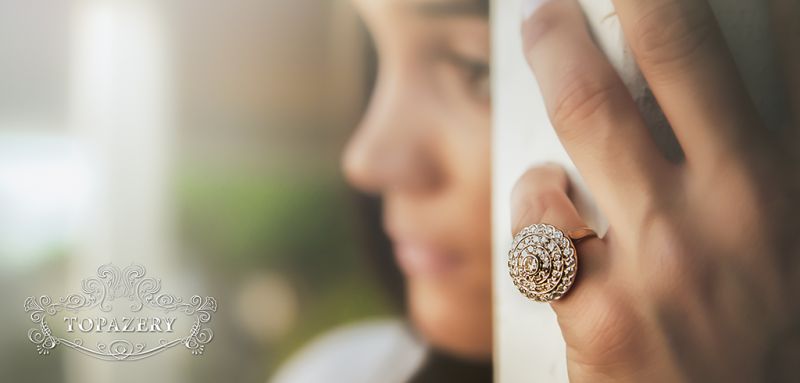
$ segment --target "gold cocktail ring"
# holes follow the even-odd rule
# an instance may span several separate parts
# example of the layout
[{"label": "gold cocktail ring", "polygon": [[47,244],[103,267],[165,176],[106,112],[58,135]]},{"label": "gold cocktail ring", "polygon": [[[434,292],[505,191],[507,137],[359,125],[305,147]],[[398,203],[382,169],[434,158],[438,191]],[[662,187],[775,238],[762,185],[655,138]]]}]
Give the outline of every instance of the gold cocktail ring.
[{"label": "gold cocktail ring", "polygon": [[586,238],[598,236],[590,227],[580,227],[565,231],[549,224],[540,223],[525,227],[514,238],[512,247],[508,254],[508,265],[510,275],[515,285],[523,295],[535,301],[544,302],[560,299],[573,285],[577,271],[578,261],[575,242]]}]

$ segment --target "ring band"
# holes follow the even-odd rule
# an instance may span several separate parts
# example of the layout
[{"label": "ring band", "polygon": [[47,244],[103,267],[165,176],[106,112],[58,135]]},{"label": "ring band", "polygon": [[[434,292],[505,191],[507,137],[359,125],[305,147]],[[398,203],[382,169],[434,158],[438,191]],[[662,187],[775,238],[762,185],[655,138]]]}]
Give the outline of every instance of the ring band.
[{"label": "ring band", "polygon": [[588,227],[580,227],[574,228],[566,231],[567,236],[574,242],[576,243],[581,240],[593,237],[597,237],[597,233],[592,229]]},{"label": "ring band", "polygon": [[524,228],[515,236],[511,249],[508,254],[508,261],[509,273],[515,285],[521,293],[530,299],[541,302],[547,302],[559,299],[572,287],[577,273],[578,261],[575,243],[583,239],[597,236],[595,231],[587,227],[578,227],[566,231],[549,224],[539,223]]}]

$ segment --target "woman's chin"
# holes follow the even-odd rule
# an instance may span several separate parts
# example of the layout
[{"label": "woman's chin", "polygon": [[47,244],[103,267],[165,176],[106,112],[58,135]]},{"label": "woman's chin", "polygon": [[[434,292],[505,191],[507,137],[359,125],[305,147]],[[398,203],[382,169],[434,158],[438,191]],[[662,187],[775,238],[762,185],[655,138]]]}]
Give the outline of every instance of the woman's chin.
[{"label": "woman's chin", "polygon": [[478,360],[490,360],[492,352],[492,327],[491,302],[487,299],[486,303],[475,299],[459,299],[456,292],[446,290],[410,281],[408,293],[410,317],[415,328],[424,339],[435,348],[465,359]]}]

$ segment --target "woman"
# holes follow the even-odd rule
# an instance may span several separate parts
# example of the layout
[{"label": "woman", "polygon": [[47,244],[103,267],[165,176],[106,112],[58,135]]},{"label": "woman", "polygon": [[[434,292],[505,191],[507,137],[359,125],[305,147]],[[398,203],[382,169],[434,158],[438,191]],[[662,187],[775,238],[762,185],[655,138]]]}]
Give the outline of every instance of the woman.
[{"label": "woman", "polygon": [[405,278],[409,327],[401,322],[359,324],[335,331],[305,349],[276,376],[276,382],[313,382],[490,381],[492,343],[490,253],[490,132],[488,0],[353,0],[374,39],[379,59],[377,81],[368,109],[343,155],[343,170],[350,183],[362,191],[381,197],[385,230],[391,240],[397,262]]},{"label": "woman", "polygon": [[[614,0],[616,11],[637,62],[680,142],[686,159],[679,163],[667,161],[651,139],[636,106],[619,77],[592,41],[575,0],[529,0],[523,30],[526,57],[539,83],[555,129],[611,225],[607,236],[578,242],[581,266],[574,286],[563,299],[551,302],[567,345],[569,379],[578,382],[755,382],[800,381],[800,338],[800,243],[797,220],[800,215],[800,81],[798,2],[775,0],[778,36],[785,47],[787,89],[795,119],[779,129],[767,130],[746,91],[709,6],[704,0]],[[568,196],[568,180],[559,167],[541,167],[528,172],[517,184],[512,202],[514,233],[531,224],[546,222],[566,229],[585,226]]]}]

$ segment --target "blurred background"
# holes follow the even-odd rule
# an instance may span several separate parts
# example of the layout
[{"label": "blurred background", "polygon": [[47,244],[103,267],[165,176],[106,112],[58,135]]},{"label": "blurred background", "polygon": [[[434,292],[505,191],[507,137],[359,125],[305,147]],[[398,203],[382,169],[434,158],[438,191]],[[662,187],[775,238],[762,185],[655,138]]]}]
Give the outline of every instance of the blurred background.
[{"label": "blurred background", "polygon": [[[346,0],[0,0],[0,321],[0,380],[11,382],[221,382],[263,382],[298,348],[329,328],[361,319],[395,315],[399,310],[381,280],[393,276],[389,260],[367,256],[386,253],[374,202],[357,195],[346,186],[339,170],[339,155],[366,102],[375,66],[369,40]],[[134,263],[145,265],[149,276],[161,277],[163,290],[183,296],[215,296],[220,306],[211,323],[215,338],[200,358],[178,348],[136,363],[102,362],[60,346],[43,358],[26,336],[33,324],[22,308],[25,297],[46,294],[57,297],[80,292],[80,281],[95,274],[98,266],[111,262],[121,267]]]}]

